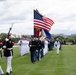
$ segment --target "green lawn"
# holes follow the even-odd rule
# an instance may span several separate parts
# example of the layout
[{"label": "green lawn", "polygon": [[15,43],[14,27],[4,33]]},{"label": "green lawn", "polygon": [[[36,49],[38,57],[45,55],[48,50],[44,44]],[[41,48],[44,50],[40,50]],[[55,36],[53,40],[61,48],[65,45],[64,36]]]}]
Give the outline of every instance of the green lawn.
[{"label": "green lawn", "polygon": [[[53,51],[49,51],[48,54],[45,55],[44,58],[43,58],[39,61],[38,61],[34,64],[31,63],[30,58],[30,54],[28,54],[24,56],[21,57],[19,53],[19,48],[14,48],[14,54],[12,62],[13,72],[13,73],[9,75],[76,75],[76,46],[62,46],[62,50],[61,50],[59,55],[56,55],[56,53],[55,48]],[[4,71],[5,73],[6,71],[6,67],[5,58],[3,57],[0,61],[0,63]]]}]

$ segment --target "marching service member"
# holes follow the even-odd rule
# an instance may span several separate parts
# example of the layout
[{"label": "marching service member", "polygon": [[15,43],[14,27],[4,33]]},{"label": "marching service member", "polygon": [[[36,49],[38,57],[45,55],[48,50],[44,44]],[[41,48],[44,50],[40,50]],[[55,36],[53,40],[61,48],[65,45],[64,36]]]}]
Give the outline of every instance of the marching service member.
[{"label": "marching service member", "polygon": [[[2,50],[1,52],[2,48],[2,42],[0,37],[0,58],[2,58]],[[4,73],[1,67],[1,64],[0,66],[0,75],[4,75]]]},{"label": "marching service member", "polygon": [[36,38],[35,36],[32,36],[31,41],[29,43],[30,50],[31,58],[31,62],[34,63],[36,62],[36,48],[37,50],[36,46],[37,47],[36,43],[37,45]]},{"label": "marching service member", "polygon": [[22,37],[18,42],[18,43],[20,47],[20,55],[22,56],[28,53],[29,53],[29,40],[28,42],[27,38]]},{"label": "marching service member", "polygon": [[0,37],[0,59],[2,56],[2,42]]},{"label": "marching service member", "polygon": [[6,59],[7,66],[6,71],[6,75],[8,75],[12,72],[12,68],[11,64],[13,53],[13,47],[14,43],[11,39],[11,35],[10,35],[8,36],[7,36],[3,42],[4,55]]},{"label": "marching service member", "polygon": [[58,38],[57,38],[54,44],[54,46],[56,49],[56,53],[59,54],[60,43]]}]

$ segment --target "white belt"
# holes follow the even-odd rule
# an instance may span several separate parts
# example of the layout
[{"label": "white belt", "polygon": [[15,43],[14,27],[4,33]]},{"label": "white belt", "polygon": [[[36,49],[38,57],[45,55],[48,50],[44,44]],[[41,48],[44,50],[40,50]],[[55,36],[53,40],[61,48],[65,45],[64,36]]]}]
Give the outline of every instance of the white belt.
[{"label": "white belt", "polygon": [[14,48],[7,48],[7,50],[12,50]]}]

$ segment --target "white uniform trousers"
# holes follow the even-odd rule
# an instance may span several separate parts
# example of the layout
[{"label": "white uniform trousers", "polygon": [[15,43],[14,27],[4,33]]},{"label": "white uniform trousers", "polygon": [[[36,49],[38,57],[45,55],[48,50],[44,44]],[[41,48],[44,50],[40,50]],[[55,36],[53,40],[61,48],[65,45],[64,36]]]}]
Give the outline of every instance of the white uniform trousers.
[{"label": "white uniform trousers", "polygon": [[60,42],[58,41],[59,42],[55,41],[54,46],[56,49],[56,54],[59,54]]},{"label": "white uniform trousers", "polygon": [[59,47],[56,47],[56,53],[59,54]]},{"label": "white uniform trousers", "polygon": [[3,70],[2,69],[0,65],[0,75],[4,74]]},{"label": "white uniform trousers", "polygon": [[11,60],[12,62],[12,56],[8,56],[10,57],[6,57],[6,59],[7,67],[6,72],[10,73],[11,70],[12,72]]}]

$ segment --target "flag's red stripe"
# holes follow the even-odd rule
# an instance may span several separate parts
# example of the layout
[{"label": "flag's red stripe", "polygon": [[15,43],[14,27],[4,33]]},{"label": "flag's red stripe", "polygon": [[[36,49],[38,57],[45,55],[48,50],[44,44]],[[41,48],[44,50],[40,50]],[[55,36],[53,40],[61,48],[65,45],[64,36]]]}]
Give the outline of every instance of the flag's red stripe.
[{"label": "flag's red stripe", "polygon": [[47,26],[48,25],[50,27],[54,24],[53,20],[52,20],[48,18],[43,16],[43,18],[42,16],[43,20]]},{"label": "flag's red stripe", "polygon": [[47,25],[45,25],[45,23],[35,20],[34,19],[34,23],[38,24],[42,24],[41,25],[48,28],[48,29],[51,28]]},{"label": "flag's red stripe", "polygon": [[50,29],[50,27],[49,26],[45,24],[45,22],[38,20],[35,19],[34,22],[34,26],[35,26],[45,29],[49,31]]},{"label": "flag's red stripe", "polygon": [[36,24],[34,23],[35,26],[33,27],[44,29],[48,31],[50,30],[46,28],[42,26],[41,26],[38,24]]}]

